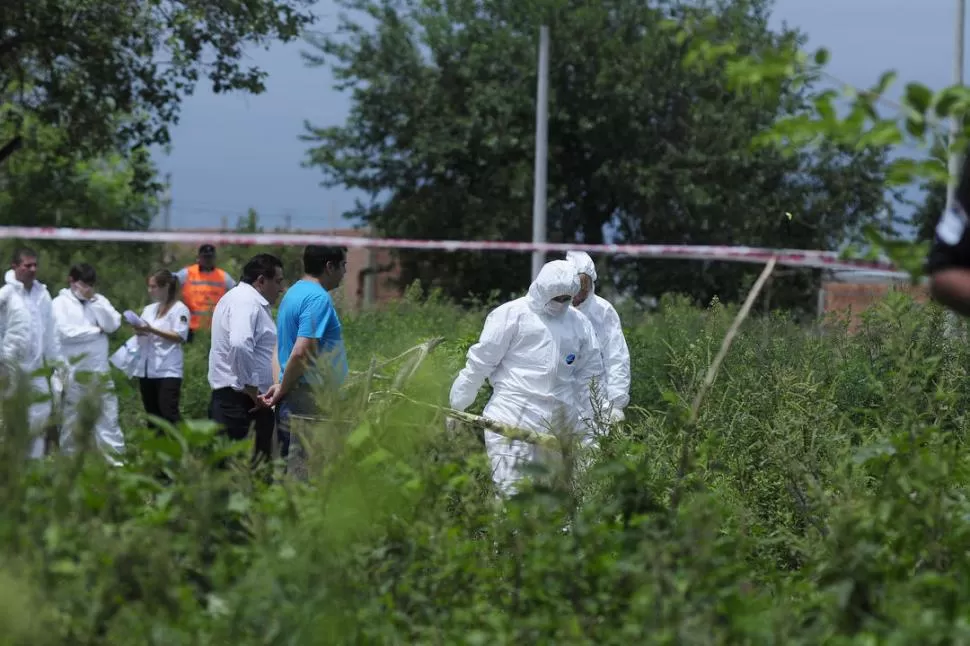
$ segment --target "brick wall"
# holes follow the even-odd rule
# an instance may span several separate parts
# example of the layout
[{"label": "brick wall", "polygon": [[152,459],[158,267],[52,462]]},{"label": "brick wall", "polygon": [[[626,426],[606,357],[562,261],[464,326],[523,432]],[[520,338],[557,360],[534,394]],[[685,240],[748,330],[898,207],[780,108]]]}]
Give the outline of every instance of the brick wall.
[{"label": "brick wall", "polygon": [[925,303],[929,298],[928,288],[924,285],[913,286],[908,284],[871,283],[824,282],[822,288],[822,312],[827,316],[833,315],[848,318],[850,331],[856,329],[860,322],[860,314],[885,297],[891,289],[911,294],[918,302]]},{"label": "brick wall", "polygon": [[[358,248],[349,248],[347,255],[347,271],[343,283],[344,298],[347,305],[355,310],[363,307],[365,294],[365,282],[369,261],[369,250]],[[373,251],[374,255],[373,261],[376,269],[374,284],[374,305],[380,305],[398,299],[401,295],[401,291],[393,282],[399,277],[399,269],[391,254],[390,250],[384,249],[378,249]]]}]

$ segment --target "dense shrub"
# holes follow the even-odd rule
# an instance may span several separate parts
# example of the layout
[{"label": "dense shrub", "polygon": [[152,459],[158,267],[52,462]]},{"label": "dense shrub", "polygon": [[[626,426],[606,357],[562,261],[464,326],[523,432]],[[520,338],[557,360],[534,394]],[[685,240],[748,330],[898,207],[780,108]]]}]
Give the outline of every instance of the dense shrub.
[{"label": "dense shrub", "polygon": [[[190,422],[160,438],[143,432],[137,393],[124,379],[117,379],[133,457],[124,468],[108,468],[92,453],[25,463],[22,398],[8,397],[2,411],[6,438],[0,447],[0,539],[5,557],[0,564],[0,644],[215,644],[445,643],[668,644],[966,643],[970,638],[970,515],[966,412],[969,398],[965,328],[949,329],[942,313],[896,294],[870,313],[855,336],[834,322],[806,329],[779,313],[746,322],[702,407],[696,425],[684,413],[735,312],[717,302],[702,312],[675,298],[664,299],[656,313],[625,316],[634,367],[634,407],[625,426],[600,439],[593,467],[571,481],[557,476],[501,507],[490,490],[480,442],[471,430],[449,433],[431,403],[445,404],[449,384],[482,323],[483,310],[462,311],[438,300],[408,299],[386,311],[344,316],[352,370],[367,371],[372,356],[387,360],[430,337],[445,337],[404,390],[411,400],[373,397],[367,405],[359,387],[341,405],[343,423],[317,429],[335,440],[328,467],[311,485],[264,485],[241,468],[219,472],[212,463],[248,447],[225,447],[205,422]],[[183,412],[197,419],[206,412],[205,339],[189,346]],[[371,390],[387,390],[387,380],[376,380]]]}]

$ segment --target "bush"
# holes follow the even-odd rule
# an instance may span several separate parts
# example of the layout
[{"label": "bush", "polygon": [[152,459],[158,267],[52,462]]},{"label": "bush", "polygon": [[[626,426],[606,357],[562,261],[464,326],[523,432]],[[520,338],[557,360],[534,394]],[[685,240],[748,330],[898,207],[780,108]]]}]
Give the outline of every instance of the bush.
[{"label": "bush", "polygon": [[[388,360],[431,336],[446,337],[405,388],[406,399],[365,398],[357,389],[343,405],[352,424],[321,425],[335,449],[313,483],[265,485],[242,468],[214,470],[214,461],[249,449],[223,445],[206,422],[189,422],[159,438],[140,431],[140,405],[133,387],[117,379],[133,456],[123,468],[108,468],[90,452],[24,463],[20,398],[7,398],[3,418],[0,578],[7,598],[0,619],[0,643],[73,644],[561,643],[566,644],[964,643],[968,635],[970,516],[966,410],[970,401],[964,324],[953,333],[940,310],[895,294],[870,313],[856,336],[832,322],[807,330],[780,313],[747,321],[692,426],[685,412],[735,312],[716,302],[702,312],[675,298],[665,298],[656,313],[624,318],[634,366],[633,407],[624,426],[600,440],[594,465],[574,479],[548,478],[502,506],[493,497],[480,442],[473,432],[447,433],[439,412],[423,403],[446,404],[448,386],[484,321],[483,310],[461,311],[433,296],[425,301],[413,296],[385,311],[343,316],[352,371],[366,371],[373,356]],[[188,346],[183,413],[197,419],[206,412],[205,339]]]}]

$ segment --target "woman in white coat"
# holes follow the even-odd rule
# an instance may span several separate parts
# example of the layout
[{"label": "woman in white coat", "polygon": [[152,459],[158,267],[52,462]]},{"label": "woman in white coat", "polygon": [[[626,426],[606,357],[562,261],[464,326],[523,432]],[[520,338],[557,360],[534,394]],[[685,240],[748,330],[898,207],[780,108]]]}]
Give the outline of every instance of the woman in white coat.
[{"label": "woman in white coat", "polygon": [[181,420],[180,407],[180,396],[183,379],[183,345],[188,338],[190,313],[188,307],[177,299],[178,282],[175,276],[167,270],[158,270],[149,277],[147,282],[149,295],[152,301],[142,312],[141,318],[146,325],[134,327],[138,336],[139,354],[135,375],[139,378],[141,397],[146,412],[176,425]]},{"label": "woman in white coat", "polygon": [[[52,303],[53,315],[61,349],[69,364],[68,381],[63,402],[63,423],[60,439],[60,449],[68,454],[76,451],[79,418],[78,406],[85,397],[99,395],[101,412],[94,426],[95,440],[110,463],[119,464],[126,444],[118,420],[118,402],[110,376],[108,336],[117,331],[121,323],[121,316],[106,297],[95,292],[97,277],[95,269],[85,262],[71,266],[68,276],[69,287],[61,290]],[[80,377],[87,374],[89,378]]]},{"label": "woman in white coat", "polygon": [[[503,304],[489,314],[478,342],[469,349],[466,364],[453,384],[450,395],[451,408],[464,410],[473,403],[486,378],[493,386],[493,394],[483,412],[484,417],[506,425],[542,432],[573,433],[588,440],[590,432],[588,424],[593,408],[591,383],[602,377],[602,362],[594,330],[585,316],[568,306],[579,290],[579,280],[575,269],[569,262],[558,260],[546,264],[531,285],[527,296]],[[536,446],[485,431],[486,449],[492,464],[493,481],[501,494],[513,494],[522,475],[522,465],[541,459]]]}]

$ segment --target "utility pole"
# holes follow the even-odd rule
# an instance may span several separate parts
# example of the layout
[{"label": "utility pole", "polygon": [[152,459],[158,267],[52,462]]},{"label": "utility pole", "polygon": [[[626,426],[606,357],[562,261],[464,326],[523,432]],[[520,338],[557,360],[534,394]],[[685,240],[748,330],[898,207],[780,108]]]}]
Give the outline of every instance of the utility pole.
[{"label": "utility pole", "polygon": [[[538,65],[536,120],[536,132],[534,174],[533,237],[533,243],[546,243],[546,228],[548,125],[549,44],[549,28],[543,24],[540,29]],[[536,277],[545,261],[545,253],[536,249],[532,254],[532,269],[530,281]]]},{"label": "utility pole", "polygon": [[[955,145],[963,126],[962,120],[952,116],[950,118],[949,157],[949,179],[947,195],[947,210],[953,209],[962,159],[962,151],[957,149]],[[954,69],[954,85],[961,87],[964,83],[965,4],[967,0],[956,0]]]}]

